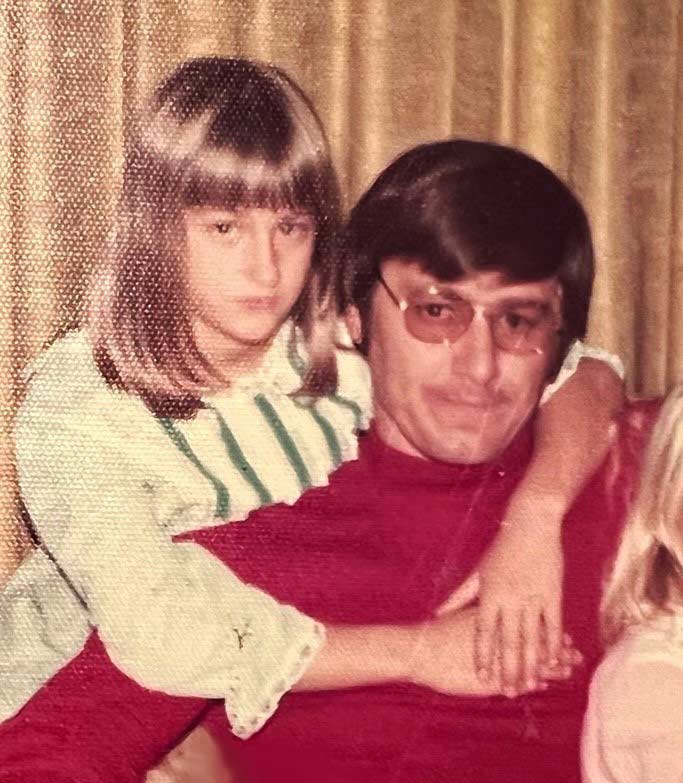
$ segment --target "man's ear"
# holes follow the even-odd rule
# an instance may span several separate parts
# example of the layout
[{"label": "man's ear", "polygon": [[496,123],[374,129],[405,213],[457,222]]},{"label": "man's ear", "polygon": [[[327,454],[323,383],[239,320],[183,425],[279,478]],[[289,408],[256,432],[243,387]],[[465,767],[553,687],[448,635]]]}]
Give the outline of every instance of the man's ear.
[{"label": "man's ear", "polygon": [[346,326],[352,341],[354,345],[358,345],[362,342],[363,336],[361,317],[357,307],[352,305],[345,310],[343,317]]}]

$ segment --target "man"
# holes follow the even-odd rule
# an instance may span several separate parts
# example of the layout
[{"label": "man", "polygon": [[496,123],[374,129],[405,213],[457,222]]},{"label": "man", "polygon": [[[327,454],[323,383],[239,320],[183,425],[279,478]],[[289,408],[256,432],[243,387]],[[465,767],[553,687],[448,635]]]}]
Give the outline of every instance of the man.
[{"label": "man", "polygon": [[[361,440],[359,458],[336,471],[327,487],[310,491],[293,506],[272,506],[241,523],[207,529],[182,538],[206,546],[241,576],[329,625],[403,625],[413,636],[396,636],[397,666],[393,681],[381,686],[287,694],[269,724],[247,742],[233,738],[222,705],[146,692],[114,670],[95,636],[84,652],[11,722],[0,729],[0,781],[135,781],[179,738],[201,720],[221,744],[240,781],[408,782],[475,781],[579,781],[578,742],[589,676],[600,655],[597,614],[602,574],[614,547],[652,410],[627,411],[613,458],[598,472],[564,520],[564,622],[585,662],[569,680],[508,700],[480,681],[473,667],[474,610],[434,619],[439,607],[477,565],[499,528],[507,502],[530,461],[532,420],[544,385],[572,341],[585,333],[593,272],[590,233],[583,210],[568,188],[541,164],[516,151],[490,144],[453,140],[412,150],[391,164],[358,204],[350,222],[350,258],[344,274],[351,335],[368,357],[374,384],[374,423]],[[442,668],[450,682],[436,693],[424,672]]]}]

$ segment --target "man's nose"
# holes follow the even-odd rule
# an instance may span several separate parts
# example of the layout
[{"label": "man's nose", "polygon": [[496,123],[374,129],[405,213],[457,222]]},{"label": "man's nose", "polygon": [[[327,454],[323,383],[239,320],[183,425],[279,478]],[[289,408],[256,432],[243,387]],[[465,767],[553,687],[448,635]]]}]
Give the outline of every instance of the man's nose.
[{"label": "man's nose", "polygon": [[454,373],[466,376],[479,385],[484,386],[493,380],[497,373],[498,350],[494,340],[491,325],[486,317],[481,314],[476,313],[465,332],[451,345],[451,365]]},{"label": "man's nose", "polygon": [[249,247],[249,269],[250,275],[254,281],[265,288],[275,288],[280,281],[280,269],[278,253],[275,242],[275,237],[272,231],[265,228],[255,232]]}]

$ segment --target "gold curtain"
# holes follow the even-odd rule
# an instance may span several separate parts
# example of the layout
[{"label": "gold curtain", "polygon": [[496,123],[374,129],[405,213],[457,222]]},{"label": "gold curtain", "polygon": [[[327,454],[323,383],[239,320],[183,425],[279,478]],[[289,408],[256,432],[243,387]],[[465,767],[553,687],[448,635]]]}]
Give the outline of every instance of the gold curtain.
[{"label": "gold curtain", "polygon": [[598,270],[590,328],[590,340],[619,354],[625,361],[631,390],[657,394],[683,378],[683,131],[683,15],[680,0],[200,0],[5,0],[0,9],[0,542],[0,551],[16,546],[13,537],[2,532],[3,521],[12,519],[16,494],[12,464],[11,421],[21,389],[21,369],[58,330],[78,322],[84,278],[100,256],[109,231],[124,144],[136,111],[154,83],[181,59],[205,54],[236,54],[272,61],[287,69],[311,95],[326,124],[349,204],[392,157],[412,144],[453,135],[492,139],[519,145],[553,167],[573,185],[588,207],[595,234]]}]

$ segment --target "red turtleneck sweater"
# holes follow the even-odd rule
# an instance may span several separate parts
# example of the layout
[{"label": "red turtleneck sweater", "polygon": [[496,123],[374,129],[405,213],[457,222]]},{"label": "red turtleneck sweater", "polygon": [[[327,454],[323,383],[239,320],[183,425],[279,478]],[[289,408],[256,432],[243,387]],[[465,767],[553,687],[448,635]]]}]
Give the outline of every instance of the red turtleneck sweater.
[{"label": "red turtleneck sweater", "polygon": [[[0,783],[134,783],[193,726],[203,720],[220,741],[240,780],[256,783],[365,783],[449,783],[453,780],[503,783],[579,781],[578,744],[589,677],[599,657],[598,610],[602,577],[618,536],[645,437],[656,409],[653,404],[639,404],[626,411],[616,454],[591,481],[564,522],[563,539],[565,556],[564,617],[566,628],[585,657],[585,664],[568,682],[552,686],[548,691],[514,699],[447,697],[416,686],[396,685],[313,693],[288,693],[268,725],[246,742],[231,736],[222,704],[150,693],[122,675],[110,662],[95,634],[80,656],[55,677],[15,718],[0,727]],[[525,429],[495,464],[462,466],[420,460],[387,448],[373,432],[362,438],[358,460],[343,466],[331,477],[329,486],[307,492],[294,506],[277,505],[255,513],[246,522],[221,526],[182,536],[208,547],[241,577],[328,624],[407,623],[426,619],[472,570],[495,535],[509,498],[527,466],[531,451],[530,428]],[[632,425],[639,416],[644,427]]]}]

